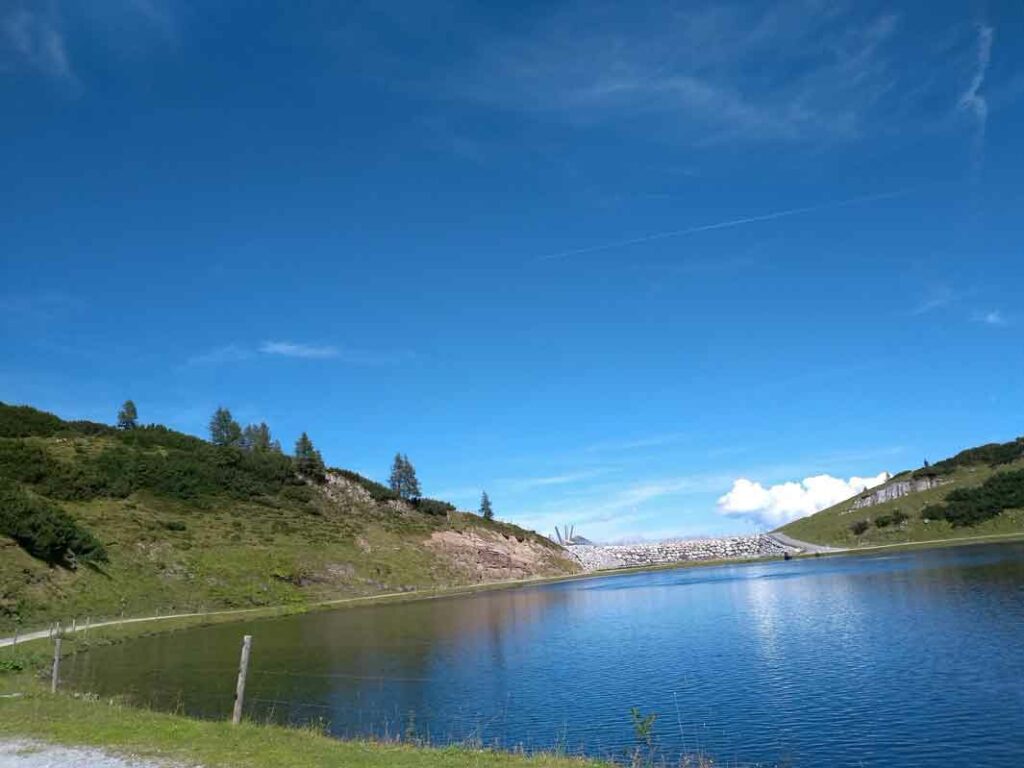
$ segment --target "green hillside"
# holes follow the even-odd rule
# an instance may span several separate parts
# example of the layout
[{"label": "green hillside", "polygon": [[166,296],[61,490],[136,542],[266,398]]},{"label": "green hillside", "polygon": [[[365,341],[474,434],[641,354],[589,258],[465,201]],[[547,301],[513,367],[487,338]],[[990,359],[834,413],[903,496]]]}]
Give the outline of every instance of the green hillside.
[{"label": "green hillside", "polygon": [[827,509],[782,527],[779,531],[795,538],[817,544],[849,548],[979,536],[1024,533],[1024,437],[1011,442],[990,444],[966,450],[945,460],[896,475],[884,484]]},{"label": "green hillside", "polygon": [[324,599],[571,572],[576,568],[548,539],[517,527],[455,511],[451,504],[429,499],[405,500],[384,486],[348,471],[313,469],[273,448],[220,446],[158,426],[118,429],[90,422],[68,422],[35,409],[0,404],[0,630],[37,626],[53,619],[145,615],[160,612],[314,602]]}]

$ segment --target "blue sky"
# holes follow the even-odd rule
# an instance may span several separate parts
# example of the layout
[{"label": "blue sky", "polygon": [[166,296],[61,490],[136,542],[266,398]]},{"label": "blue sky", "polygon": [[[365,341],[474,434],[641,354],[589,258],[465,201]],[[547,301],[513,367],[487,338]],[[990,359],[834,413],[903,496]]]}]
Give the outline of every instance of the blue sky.
[{"label": "blue sky", "polygon": [[111,421],[121,400],[134,397],[142,418],[201,434],[214,407],[226,404],[242,422],[266,420],[287,446],[306,429],[329,461],[383,480],[396,449],[410,454],[426,491],[472,509],[486,487],[500,516],[547,531],[560,522],[603,540],[748,531],[814,509],[851,483],[1022,432],[1024,305],[1024,7],[1018,2],[461,3],[203,3],[178,0],[0,1],[3,179],[0,191],[0,400],[29,403],[72,417]]}]

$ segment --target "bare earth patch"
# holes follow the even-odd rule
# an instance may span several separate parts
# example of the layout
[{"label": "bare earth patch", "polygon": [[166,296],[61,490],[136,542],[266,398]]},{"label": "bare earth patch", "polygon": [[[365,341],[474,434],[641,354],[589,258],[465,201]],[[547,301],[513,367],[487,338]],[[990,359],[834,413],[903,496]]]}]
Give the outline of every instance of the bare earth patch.
[{"label": "bare earth patch", "polygon": [[560,575],[570,571],[572,562],[570,558],[539,543],[525,538],[521,541],[515,536],[508,536],[496,531],[481,530],[467,531],[446,530],[433,533],[427,542],[430,548],[443,555],[457,571],[474,580],[483,581],[523,578],[539,575]]},{"label": "bare earth patch", "polygon": [[143,759],[130,756],[118,756],[97,748],[65,747],[26,740],[0,741],[0,768],[182,768],[177,764]]}]

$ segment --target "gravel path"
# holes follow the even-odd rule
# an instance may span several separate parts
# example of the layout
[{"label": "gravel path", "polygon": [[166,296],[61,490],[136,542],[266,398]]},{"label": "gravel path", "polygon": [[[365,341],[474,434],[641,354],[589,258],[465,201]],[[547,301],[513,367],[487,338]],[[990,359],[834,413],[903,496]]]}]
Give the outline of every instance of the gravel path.
[{"label": "gravel path", "polygon": [[120,756],[95,748],[63,747],[30,740],[0,741],[0,768],[181,768],[180,764],[174,764],[126,756]]},{"label": "gravel path", "polygon": [[821,553],[838,552],[847,551],[843,548],[838,548],[814,544],[796,539],[782,533],[774,532],[767,535],[775,540],[783,546],[796,548],[808,553]]}]

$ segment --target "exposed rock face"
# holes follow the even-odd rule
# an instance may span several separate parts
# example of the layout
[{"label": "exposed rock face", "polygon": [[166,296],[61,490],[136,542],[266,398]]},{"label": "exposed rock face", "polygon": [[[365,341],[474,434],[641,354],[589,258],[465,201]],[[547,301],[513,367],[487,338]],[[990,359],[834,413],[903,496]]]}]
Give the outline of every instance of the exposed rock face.
[{"label": "exposed rock face", "polygon": [[941,481],[933,476],[892,482],[860,496],[852,503],[851,510],[857,510],[897,499],[909,494],[927,490],[937,487]]},{"label": "exposed rock face", "polygon": [[689,561],[728,559],[746,559],[776,555],[780,556],[789,549],[768,535],[754,535],[723,538],[666,541],[662,542],[626,545],[575,545],[565,548],[587,571],[610,568],[655,565]]},{"label": "exposed rock face", "polygon": [[453,568],[472,580],[483,582],[569,574],[580,570],[576,560],[564,551],[526,537],[522,538],[491,530],[478,529],[465,531],[449,530],[434,532],[426,542],[427,546],[445,558]]}]

